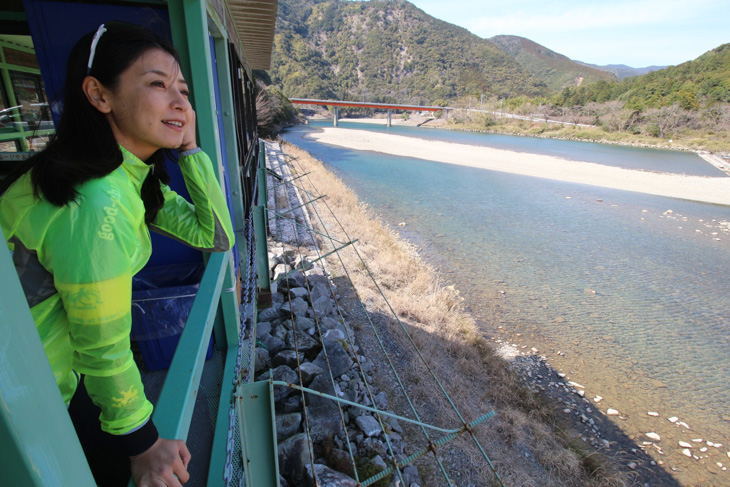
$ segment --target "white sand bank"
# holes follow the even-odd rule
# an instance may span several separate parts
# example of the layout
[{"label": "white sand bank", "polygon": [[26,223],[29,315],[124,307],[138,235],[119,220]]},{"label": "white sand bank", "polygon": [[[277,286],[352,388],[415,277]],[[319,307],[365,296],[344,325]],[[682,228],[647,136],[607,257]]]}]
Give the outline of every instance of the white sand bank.
[{"label": "white sand bank", "polygon": [[[415,126],[429,122],[433,122],[432,125],[438,120],[433,118],[415,114],[411,115],[406,121],[400,114],[393,114],[391,121],[391,125]],[[339,122],[365,123],[372,124],[387,125],[387,118],[340,118]]]},{"label": "white sand bank", "polygon": [[[387,118],[340,118],[339,121],[342,122],[365,123],[374,124],[387,125]],[[401,118],[394,116],[392,119],[392,125],[398,124],[402,124],[400,123],[404,121]]]},{"label": "white sand bank", "polygon": [[358,150],[367,150],[451,164],[461,165],[516,174],[604,187],[716,204],[730,205],[730,177],[702,177],[650,172],[618,168],[587,162],[572,161],[551,156],[531,154],[484,147],[428,140],[410,137],[342,128],[327,127],[309,136],[313,139],[323,143]]}]

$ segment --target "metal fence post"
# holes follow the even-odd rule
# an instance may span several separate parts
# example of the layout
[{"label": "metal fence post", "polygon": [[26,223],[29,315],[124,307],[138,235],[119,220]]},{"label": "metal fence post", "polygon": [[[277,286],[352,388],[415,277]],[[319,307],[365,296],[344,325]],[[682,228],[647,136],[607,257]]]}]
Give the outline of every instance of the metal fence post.
[{"label": "metal fence post", "polygon": [[[265,208],[268,206],[268,194],[266,170],[266,163],[265,142],[260,140],[259,145],[259,158],[257,171],[258,183],[258,191],[259,205]],[[266,235],[269,235],[269,221],[268,212],[264,211],[264,227]]]},{"label": "metal fence post", "polygon": [[261,298],[261,294],[270,295],[270,275],[268,257],[267,238],[265,228],[265,207],[258,205],[253,208],[255,236],[256,238],[256,246],[257,282],[258,293]]}]

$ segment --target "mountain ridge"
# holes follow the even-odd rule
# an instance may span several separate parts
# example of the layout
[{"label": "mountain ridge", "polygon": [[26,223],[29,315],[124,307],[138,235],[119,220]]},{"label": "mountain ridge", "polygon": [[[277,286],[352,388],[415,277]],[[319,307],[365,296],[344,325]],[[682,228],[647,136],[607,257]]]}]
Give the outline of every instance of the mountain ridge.
[{"label": "mountain ridge", "polygon": [[594,83],[600,81],[614,81],[618,79],[616,75],[586,64],[574,61],[563,55],[533,41],[523,37],[511,35],[498,35],[488,39],[509,55],[531,74],[544,82],[554,92],[570,86],[579,86],[585,83]]},{"label": "mountain ridge", "polygon": [[473,34],[461,27],[436,19],[404,0],[353,2],[337,0],[280,0],[274,51],[270,73],[272,81],[282,87],[287,95],[293,97],[337,98],[387,102],[392,101],[419,104],[438,104],[467,95],[512,96],[547,96],[551,92],[543,81],[533,76],[494,44]]},{"label": "mountain ridge", "polygon": [[613,73],[619,81],[629,77],[641,76],[651,72],[665,69],[670,66],[660,66],[654,65],[636,68],[623,64],[619,64],[597,65],[576,60],[574,62],[596,69]]},{"label": "mountain ridge", "polygon": [[627,103],[636,108],[646,107],[653,108],[679,103],[686,109],[695,109],[706,102],[730,102],[730,70],[726,69],[728,45],[720,46],[691,61],[676,66],[633,68],[622,64],[599,66],[573,60],[527,38],[505,35],[484,39],[463,28],[432,17],[406,0],[345,1],[341,0],[280,0],[270,78],[288,97],[353,100],[376,102],[394,102],[419,105],[447,105],[461,98],[541,99],[540,105],[550,102],[562,106],[582,106],[590,102],[604,103],[613,100]]}]

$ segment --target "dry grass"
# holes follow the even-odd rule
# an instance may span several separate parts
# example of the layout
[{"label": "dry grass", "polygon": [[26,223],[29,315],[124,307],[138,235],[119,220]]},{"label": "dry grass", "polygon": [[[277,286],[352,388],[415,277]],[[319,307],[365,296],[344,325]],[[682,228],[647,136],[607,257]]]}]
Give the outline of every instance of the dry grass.
[{"label": "dry grass", "polygon": [[[356,253],[351,247],[340,253],[347,276],[338,258],[329,259],[329,269],[337,282],[351,282],[358,296],[355,301],[364,303],[377,331],[384,343],[423,421],[450,429],[461,426],[458,418],[421,361],[416,355],[402,327],[407,330],[467,422],[493,409],[498,416],[473,429],[506,486],[589,486],[630,485],[630,481],[610,459],[590,449],[564,428],[553,407],[531,392],[506,361],[497,355],[470,315],[464,311],[463,301],[455,287],[446,285],[432,268],[420,259],[416,251],[375,218],[348,188],[319,162],[297,147],[285,143],[283,150],[289,156],[292,169],[301,173],[310,172],[302,184],[308,191],[327,195],[326,206],[318,203],[311,220],[339,240],[359,239]],[[497,485],[489,467],[467,434],[438,451],[455,485]],[[378,364],[375,381],[380,388],[388,391],[391,406],[397,413],[409,415],[407,405],[384,361],[365,315],[356,304],[350,307],[359,345],[366,355]],[[417,464],[425,485],[443,485],[443,478],[429,457]],[[406,427],[407,439],[412,451],[426,443],[418,429]],[[400,321],[396,320],[366,270],[371,272]],[[329,243],[320,241],[324,251],[332,250]],[[436,432],[430,438],[437,439],[442,435]],[[340,224],[346,229],[348,236],[343,234]],[[339,221],[334,221],[329,208]]]}]

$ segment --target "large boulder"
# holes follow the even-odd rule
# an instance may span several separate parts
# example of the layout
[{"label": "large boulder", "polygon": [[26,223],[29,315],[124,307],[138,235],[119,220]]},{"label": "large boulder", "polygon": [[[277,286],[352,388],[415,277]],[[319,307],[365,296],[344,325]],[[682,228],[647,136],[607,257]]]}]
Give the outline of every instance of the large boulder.
[{"label": "large boulder", "polygon": [[[313,473],[311,464],[307,464],[305,468],[308,483],[306,484],[310,487],[357,487],[358,483],[353,479],[343,473],[333,470],[325,465],[319,464],[314,464],[314,473]],[[316,483],[315,480],[315,474],[316,476]]]},{"label": "large boulder", "polygon": [[305,477],[305,465],[311,462],[307,437],[305,433],[299,433],[289,438],[278,445],[278,458],[280,475],[286,479],[292,485],[300,485]]},{"label": "large boulder", "polygon": [[257,374],[269,368],[270,368],[270,364],[269,355],[268,351],[262,348],[257,347],[255,351],[255,365],[254,372]]},{"label": "large boulder", "polygon": [[352,360],[340,341],[326,341],[325,345],[327,352],[327,357],[325,357],[325,353],[323,350],[312,363],[326,370],[328,367],[327,361],[329,360],[329,367],[332,372],[332,376],[336,378],[349,371],[353,364],[353,360]]},{"label": "large boulder", "polygon": [[309,291],[307,288],[303,287],[296,287],[298,288],[293,288],[289,290],[289,295],[293,300],[297,298],[308,299],[309,295]]},{"label": "large boulder", "polygon": [[[268,380],[270,376],[274,381],[281,381],[299,385],[299,378],[297,373],[289,367],[285,365],[281,365],[264,373],[260,376],[260,380]],[[274,388],[274,401],[277,402],[292,395],[296,390],[290,387],[275,385]]]},{"label": "large boulder", "polygon": [[286,278],[280,279],[281,287],[288,289],[299,287],[305,287],[305,277],[303,273],[299,270],[290,273]]},{"label": "large boulder", "polygon": [[335,328],[339,326],[343,326],[339,321],[333,318],[325,316],[326,317],[318,317],[320,326],[323,330],[327,330]]},{"label": "large boulder", "polygon": [[358,427],[367,437],[371,437],[379,435],[382,430],[378,421],[372,416],[368,414],[364,414],[357,417],[355,421]]},{"label": "large boulder", "polygon": [[311,288],[313,289],[318,286],[316,285],[323,284],[328,290],[330,286],[330,280],[325,276],[317,272],[314,272],[315,269],[313,268],[308,275],[307,278]]},{"label": "large boulder", "polygon": [[[341,417],[337,405],[334,401],[315,394],[307,393],[306,398],[307,413],[309,418],[309,424],[312,441],[316,443],[326,439],[331,436],[341,434],[343,430]],[[313,390],[334,396],[336,395],[329,374],[325,368],[325,372],[316,377],[309,386]]]},{"label": "large boulder", "polygon": [[315,327],[315,321],[312,319],[305,316],[296,316],[294,325],[296,330],[305,332]]},{"label": "large boulder", "polygon": [[267,350],[268,350],[269,356],[275,355],[282,350],[286,348],[285,342],[279,338],[275,336],[269,335],[264,335],[261,341],[264,345]]},{"label": "large boulder", "polygon": [[299,431],[301,425],[302,419],[301,413],[295,412],[286,414],[276,415],[276,425],[277,443],[280,443],[293,435]]},{"label": "large boulder", "polygon": [[306,316],[309,307],[307,303],[304,299],[300,298],[296,298],[290,302],[286,302],[281,306],[280,311],[284,316],[291,317],[291,315],[296,316]]},{"label": "large boulder", "polygon": [[265,321],[260,321],[256,323],[256,338],[260,338],[267,334],[271,334],[272,328],[271,322]]},{"label": "large boulder", "polygon": [[294,350],[282,350],[271,358],[271,363],[273,367],[277,367],[281,365],[285,365],[293,369],[297,368],[299,363],[303,362],[304,358],[304,354],[302,353],[297,354]]},{"label": "large boulder", "polygon": [[275,403],[275,410],[277,414],[282,414],[296,412],[301,412],[302,409],[301,404],[301,394],[294,394],[288,397],[287,397],[280,401]]},{"label": "large boulder", "polygon": [[279,308],[275,306],[268,308],[259,311],[257,318],[259,322],[271,321],[274,320],[280,316]]},{"label": "large boulder", "polygon": [[309,386],[316,376],[323,373],[323,369],[316,365],[310,362],[306,362],[301,365],[300,370],[302,376],[303,386]]},{"label": "large boulder", "polygon": [[321,296],[313,301],[313,308],[314,312],[312,314],[317,317],[322,317],[327,316],[333,313],[334,309],[334,301],[330,298],[326,296]]},{"label": "large boulder", "polygon": [[328,285],[321,282],[319,282],[311,287],[311,301],[316,302],[319,298],[324,297],[328,298],[328,299],[332,297],[332,293]]},{"label": "large boulder", "polygon": [[[299,352],[304,354],[307,359],[312,360],[317,356],[321,349],[321,344],[307,334],[301,332],[297,332],[295,341],[294,332],[290,331],[286,334],[285,344],[291,349],[298,349]],[[321,367],[323,365],[317,364]]]}]

